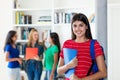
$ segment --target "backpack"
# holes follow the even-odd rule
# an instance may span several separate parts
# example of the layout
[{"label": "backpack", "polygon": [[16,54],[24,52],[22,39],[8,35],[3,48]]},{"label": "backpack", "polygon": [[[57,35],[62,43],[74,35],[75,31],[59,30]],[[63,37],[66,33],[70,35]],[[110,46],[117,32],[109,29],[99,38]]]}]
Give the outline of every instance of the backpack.
[{"label": "backpack", "polygon": [[[92,64],[90,69],[89,70],[87,75],[88,75],[92,72],[91,71],[94,73],[98,72],[98,68],[95,58],[95,50],[94,45],[96,41],[97,40],[91,40],[90,47],[90,53],[92,60]],[[98,79],[100,80],[104,80],[103,77],[102,79]],[[103,49],[101,45],[102,51]],[[105,59],[105,58],[104,57],[104,59]]]}]

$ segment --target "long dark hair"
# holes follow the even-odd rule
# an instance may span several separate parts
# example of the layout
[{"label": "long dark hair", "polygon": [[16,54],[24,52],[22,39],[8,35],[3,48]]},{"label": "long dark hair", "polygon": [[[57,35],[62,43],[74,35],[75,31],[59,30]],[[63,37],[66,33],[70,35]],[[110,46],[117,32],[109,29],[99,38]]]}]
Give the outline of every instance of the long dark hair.
[{"label": "long dark hair", "polygon": [[72,24],[76,21],[82,21],[88,28],[85,33],[85,37],[88,39],[92,39],[92,33],[91,35],[90,25],[88,19],[84,14],[80,13],[76,14],[75,14],[72,19],[71,27],[72,35],[72,40],[75,40],[76,38],[76,36],[73,31]]},{"label": "long dark hair", "polygon": [[60,43],[58,34],[54,32],[52,32],[51,34],[50,32],[50,37],[55,45],[58,47],[59,51],[60,54]]},{"label": "long dark hair", "polygon": [[14,44],[14,41],[12,39],[16,34],[17,32],[13,30],[12,30],[8,32],[5,42],[4,49],[5,50],[6,45],[9,44]]}]

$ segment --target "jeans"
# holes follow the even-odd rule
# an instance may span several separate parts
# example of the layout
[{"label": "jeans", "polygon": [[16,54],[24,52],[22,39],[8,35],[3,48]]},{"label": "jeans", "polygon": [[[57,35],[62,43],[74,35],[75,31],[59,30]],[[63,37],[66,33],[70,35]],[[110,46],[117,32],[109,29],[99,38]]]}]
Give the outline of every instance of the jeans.
[{"label": "jeans", "polygon": [[[51,70],[46,70],[46,74],[44,80],[49,80],[51,72],[53,71]],[[55,71],[54,75],[54,79],[52,80],[56,80],[55,79],[57,75],[57,72]]]},{"label": "jeans", "polygon": [[26,71],[28,78],[28,80],[40,80],[42,72],[42,66],[43,68],[42,63],[42,61],[29,60],[28,62],[27,60],[26,67]]}]

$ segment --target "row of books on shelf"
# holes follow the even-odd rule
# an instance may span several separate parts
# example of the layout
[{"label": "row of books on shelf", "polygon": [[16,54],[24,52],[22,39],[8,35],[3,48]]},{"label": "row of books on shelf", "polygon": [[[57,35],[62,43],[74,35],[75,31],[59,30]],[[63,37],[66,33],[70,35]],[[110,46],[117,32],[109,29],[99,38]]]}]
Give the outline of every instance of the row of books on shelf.
[{"label": "row of books on shelf", "polygon": [[71,23],[72,17],[77,13],[70,13],[60,12],[56,12],[54,15],[54,22],[55,24],[64,23]]},{"label": "row of books on shelf", "polygon": [[16,12],[16,16],[15,19],[16,17],[15,21],[16,19],[16,24],[32,24],[32,15],[27,15],[23,13],[25,12]]},{"label": "row of books on shelf", "polygon": [[34,28],[24,27],[18,27],[17,30],[18,36],[18,40],[28,40],[29,32],[30,34],[31,29],[32,29]]}]

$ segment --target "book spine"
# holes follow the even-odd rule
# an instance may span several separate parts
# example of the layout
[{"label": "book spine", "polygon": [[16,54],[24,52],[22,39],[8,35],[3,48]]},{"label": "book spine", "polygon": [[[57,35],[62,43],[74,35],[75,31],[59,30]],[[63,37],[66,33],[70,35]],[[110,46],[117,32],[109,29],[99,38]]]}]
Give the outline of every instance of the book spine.
[{"label": "book spine", "polygon": [[16,12],[16,17],[15,21],[17,22],[14,23],[19,24],[19,12]]}]

